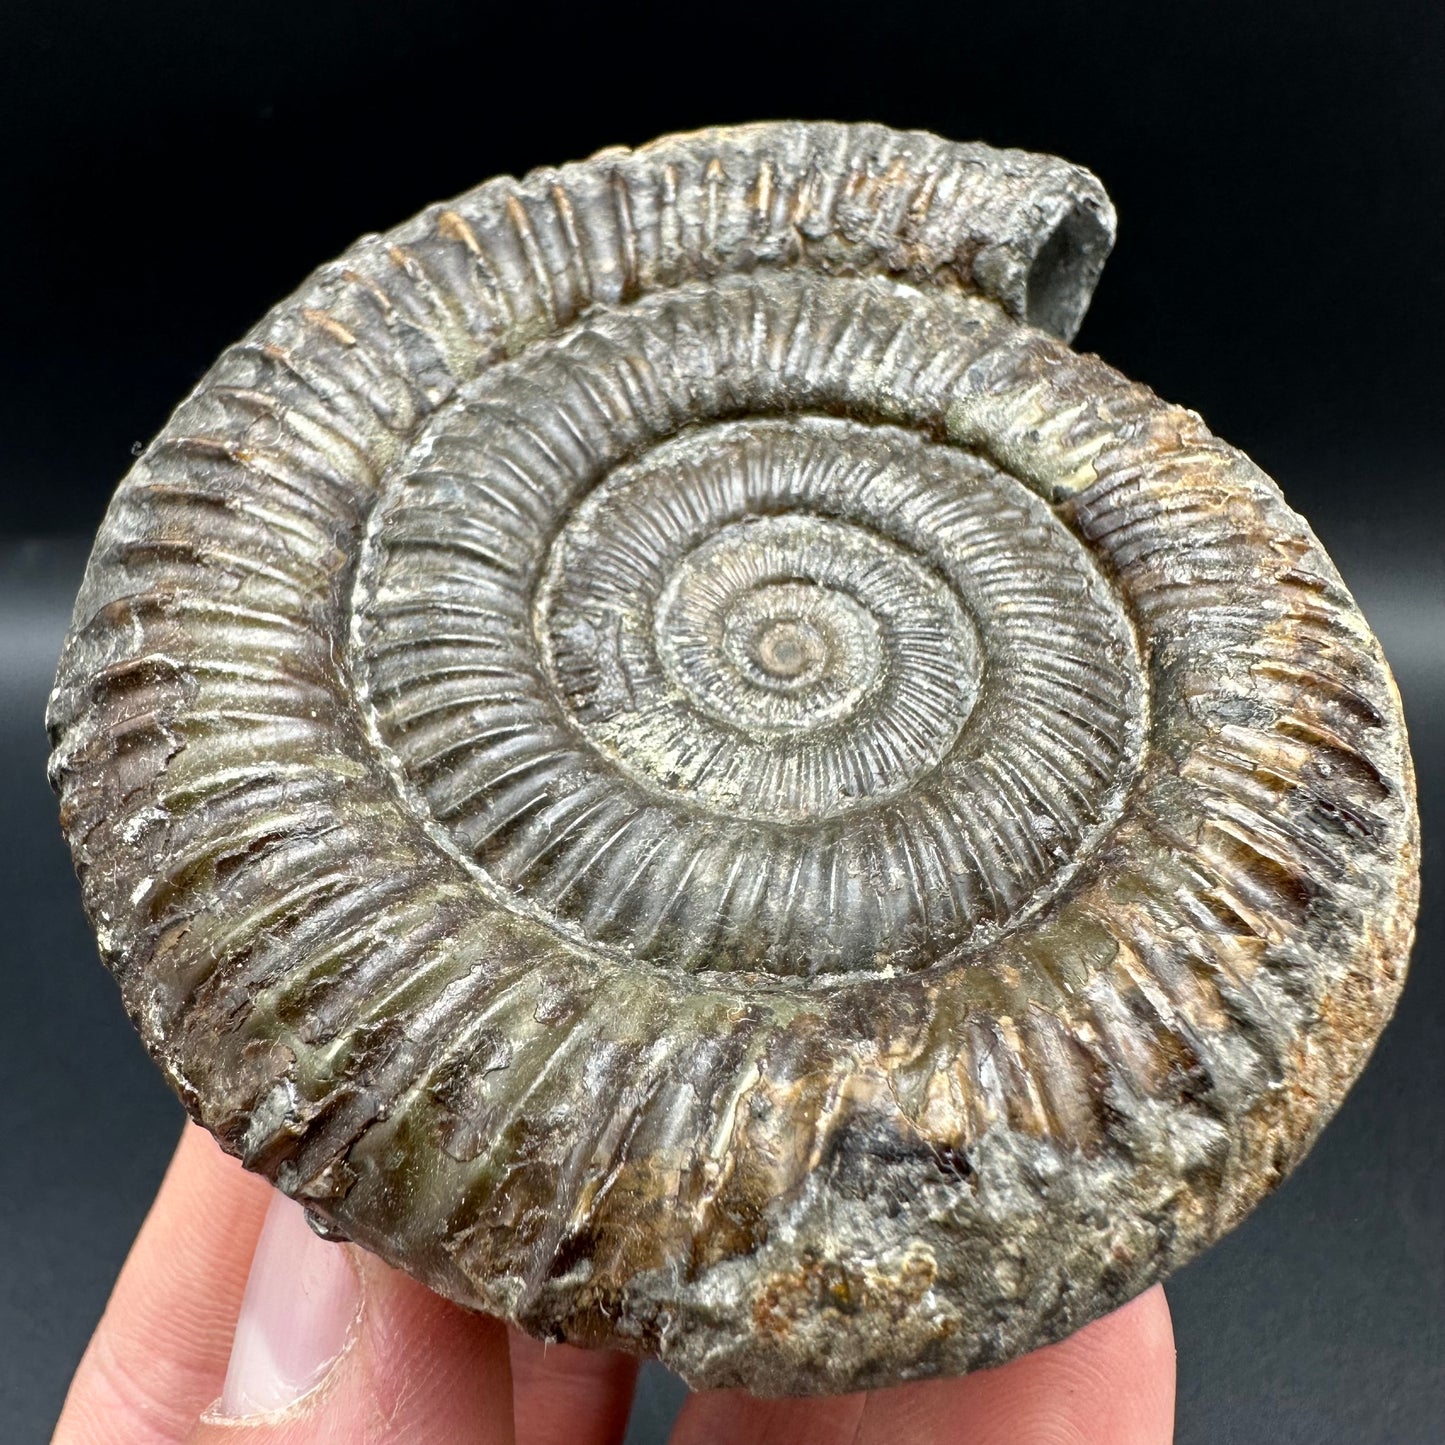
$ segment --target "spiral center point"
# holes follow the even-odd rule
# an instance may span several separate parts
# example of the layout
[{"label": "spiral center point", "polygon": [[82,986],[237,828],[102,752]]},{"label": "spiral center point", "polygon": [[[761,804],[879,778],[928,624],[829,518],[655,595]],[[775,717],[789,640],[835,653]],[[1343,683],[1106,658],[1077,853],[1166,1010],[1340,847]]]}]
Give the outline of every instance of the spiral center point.
[{"label": "spiral center point", "polygon": [[797,619],[784,618],[765,622],[754,638],[753,654],[757,667],[770,678],[782,683],[799,682],[817,670],[826,662],[827,648],[825,640],[816,629]]}]

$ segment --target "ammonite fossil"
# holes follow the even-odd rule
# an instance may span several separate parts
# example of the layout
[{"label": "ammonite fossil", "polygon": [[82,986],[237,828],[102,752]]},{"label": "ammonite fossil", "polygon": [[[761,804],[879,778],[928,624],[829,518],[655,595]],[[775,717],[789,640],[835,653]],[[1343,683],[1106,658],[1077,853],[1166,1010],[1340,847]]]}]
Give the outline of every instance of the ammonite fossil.
[{"label": "ammonite fossil", "polygon": [[1300,1158],[1364,1062],[1402,983],[1418,887],[1413,787],[1398,698],[1379,648],[1323,550],[1271,481],[1199,420],[1068,346],[1113,239],[1113,209],[1093,176],[1059,160],[867,126],[786,123],[707,131],[483,186],[351,248],[219,359],[120,486],[94,549],[50,708],[54,779],[99,945],[145,1042],[194,1117],[315,1215],[446,1295],[544,1336],[657,1354],[696,1384],[827,1392],[972,1369],[1057,1338],[1158,1280],[1230,1227]]}]

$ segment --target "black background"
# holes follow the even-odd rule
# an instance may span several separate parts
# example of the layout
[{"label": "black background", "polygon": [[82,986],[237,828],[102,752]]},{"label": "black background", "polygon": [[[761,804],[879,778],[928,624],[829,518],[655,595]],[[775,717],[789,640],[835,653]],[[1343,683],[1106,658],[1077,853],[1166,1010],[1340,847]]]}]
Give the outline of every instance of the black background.
[{"label": "black background", "polygon": [[[1441,817],[1445,636],[1441,504],[1445,7],[1431,3],[1219,3],[718,5],[494,6],[423,3],[33,3],[0,9],[0,651],[0,917],[0,1121],[0,1441],[42,1440],[178,1130],[180,1115],[131,1034],[84,924],[43,776],[42,704],[89,536],[130,457],[225,345],[358,233],[385,228],[476,181],[703,124],[781,116],[869,119],[1063,154],[1100,174],[1121,212],[1120,240],[1078,344],[1192,408],[1272,473],[1322,537],[1385,643],[1402,686],[1421,779],[1427,890],[1412,979],[1374,1063],[1317,1150],[1277,1197],[1170,1287],[1180,1347],[1180,1441],[1435,1444],[1445,1438],[1445,1055],[1441,979],[1442,902],[1431,843]],[[631,1439],[653,1440],[676,1390],[654,1372]]]}]

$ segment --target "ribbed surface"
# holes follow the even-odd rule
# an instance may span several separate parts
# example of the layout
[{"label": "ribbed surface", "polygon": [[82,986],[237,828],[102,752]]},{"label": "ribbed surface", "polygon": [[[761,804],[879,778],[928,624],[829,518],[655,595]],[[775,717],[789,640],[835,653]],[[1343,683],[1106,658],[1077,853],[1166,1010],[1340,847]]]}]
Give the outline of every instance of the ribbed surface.
[{"label": "ribbed surface", "polygon": [[[1029,490],[971,454],[892,427],[807,417],[727,424],[719,416],[883,412],[941,430],[949,390],[915,383],[924,363],[953,379],[1003,334],[991,307],[936,335],[905,292],[785,279],[679,291],[583,322],[564,339],[486,377],[419,437],[374,515],[358,607],[360,662],[383,737],[436,820],[496,880],[599,943],[695,969],[740,968],[802,974],[930,965],[1052,896],[1086,839],[1118,812],[1143,731],[1145,701],[1130,628],[1117,599],[1084,550]],[[755,654],[771,623],[813,640],[821,675],[787,682],[764,675]],[[681,423],[718,423],[665,442]]]},{"label": "ribbed surface", "polygon": [[1165,1274],[1231,1225],[1298,1159],[1361,1065],[1399,990],[1417,890],[1412,782],[1397,698],[1378,648],[1321,549],[1268,480],[1198,421],[1018,319],[1072,331],[1106,250],[1113,218],[1097,181],[1063,162],[868,128],[789,124],[704,133],[480,188],[352,249],[223,356],[122,484],[98,539],[52,698],[53,770],[90,917],[144,1039],[189,1107],[233,1149],[345,1231],[448,1294],[548,1334],[657,1352],[701,1383],[803,1391],[861,1387],[991,1363],[1063,1334]]}]

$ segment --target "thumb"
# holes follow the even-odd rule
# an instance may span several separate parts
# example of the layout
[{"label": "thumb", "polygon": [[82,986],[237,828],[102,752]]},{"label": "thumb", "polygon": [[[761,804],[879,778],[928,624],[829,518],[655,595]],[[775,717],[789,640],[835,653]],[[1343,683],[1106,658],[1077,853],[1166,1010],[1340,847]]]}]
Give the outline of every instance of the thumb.
[{"label": "thumb", "polygon": [[361,1250],[324,1241],[312,1232],[299,1205],[279,1194],[271,1201],[257,1245],[237,1324],[223,1394],[202,1416],[188,1438],[191,1445],[430,1445],[512,1445],[511,1387],[505,1330],[498,1322],[465,1313]]}]

